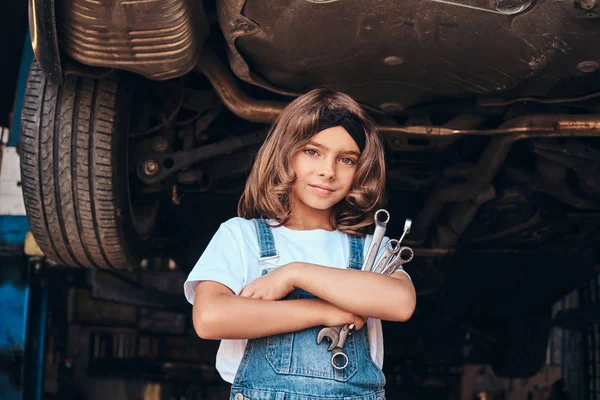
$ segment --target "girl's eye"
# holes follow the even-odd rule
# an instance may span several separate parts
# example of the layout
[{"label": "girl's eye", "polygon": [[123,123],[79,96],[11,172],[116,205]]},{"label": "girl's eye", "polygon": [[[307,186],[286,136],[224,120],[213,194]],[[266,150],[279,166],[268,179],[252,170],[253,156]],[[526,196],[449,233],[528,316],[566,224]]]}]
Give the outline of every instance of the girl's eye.
[{"label": "girl's eye", "polygon": [[312,156],[314,156],[318,154],[317,150],[313,149],[305,149],[304,151],[307,155]]},{"label": "girl's eye", "polygon": [[356,164],[356,161],[353,159],[348,157],[344,157],[340,160],[345,164],[352,165]]}]

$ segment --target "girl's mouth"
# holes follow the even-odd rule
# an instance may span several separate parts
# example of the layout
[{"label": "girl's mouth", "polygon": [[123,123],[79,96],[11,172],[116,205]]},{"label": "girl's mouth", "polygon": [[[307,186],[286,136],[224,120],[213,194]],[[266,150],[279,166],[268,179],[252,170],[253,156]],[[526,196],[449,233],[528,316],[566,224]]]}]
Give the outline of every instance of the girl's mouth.
[{"label": "girl's mouth", "polygon": [[334,190],[329,188],[317,185],[309,185],[317,194],[322,195],[329,195],[333,193],[335,191]]}]

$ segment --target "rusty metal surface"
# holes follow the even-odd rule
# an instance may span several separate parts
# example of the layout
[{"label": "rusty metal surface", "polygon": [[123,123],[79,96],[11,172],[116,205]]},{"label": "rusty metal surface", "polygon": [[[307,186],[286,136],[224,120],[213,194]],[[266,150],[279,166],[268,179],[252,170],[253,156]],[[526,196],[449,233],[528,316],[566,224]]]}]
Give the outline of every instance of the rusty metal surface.
[{"label": "rusty metal surface", "polygon": [[192,0],[63,0],[57,6],[58,27],[62,47],[68,55],[77,61],[87,65],[128,70],[156,80],[169,79],[183,75],[191,70],[197,62],[207,31],[207,27],[201,2]]},{"label": "rusty metal surface", "polygon": [[219,20],[227,46],[230,65],[236,76],[245,81],[278,93],[296,94],[318,85],[324,85],[348,93],[364,104],[390,114],[397,114],[417,104],[468,97],[567,97],[580,96],[583,87],[588,93],[599,91],[600,85],[593,73],[600,57],[600,41],[597,8],[583,14],[572,13],[574,3],[565,1],[498,0],[494,1],[454,0],[392,2],[384,0],[370,2],[314,1],[295,0],[283,3],[254,0],[225,0],[218,2]]},{"label": "rusty metal surface", "polygon": [[[596,132],[600,131],[600,118],[595,115],[584,116],[580,115],[539,115],[521,117],[514,119],[498,128],[490,129],[478,129],[468,128],[462,121],[458,124],[451,121],[443,126],[427,125],[378,125],[378,131],[391,141],[396,137],[403,138],[408,135],[434,137],[439,136],[484,136],[509,135],[516,137],[523,135],[534,137],[596,136]],[[272,123],[287,104],[280,101],[270,101],[253,99],[241,90],[235,79],[216,55],[206,48],[202,55],[198,68],[209,80],[223,103],[231,112],[244,119],[255,122],[266,123]],[[456,117],[461,120],[465,118],[480,122],[480,116],[463,116]]]},{"label": "rusty metal surface", "polygon": [[254,122],[267,123],[272,123],[287,104],[283,102],[275,101],[265,101],[253,99],[246,95],[239,87],[234,78],[217,56],[207,48],[202,53],[198,68],[206,77],[211,82],[212,86],[223,103],[228,109],[241,118]]}]

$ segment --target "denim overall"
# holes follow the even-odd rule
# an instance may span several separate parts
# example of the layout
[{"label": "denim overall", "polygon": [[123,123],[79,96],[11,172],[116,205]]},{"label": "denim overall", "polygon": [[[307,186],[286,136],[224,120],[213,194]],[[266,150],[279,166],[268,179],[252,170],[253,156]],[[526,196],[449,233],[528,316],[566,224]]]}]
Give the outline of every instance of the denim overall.
[{"label": "denim overall", "polygon": [[[370,353],[367,328],[367,323],[361,329],[354,332],[345,343],[344,349],[349,359],[349,365],[343,370],[335,370],[331,363],[331,353],[327,350],[329,342],[325,339],[319,346],[316,341],[318,333],[322,327],[315,327],[295,332],[248,340],[247,346],[232,386],[230,400],[329,400],[333,399],[356,400],[385,400],[385,377],[383,373],[372,360]],[[279,258],[271,230],[261,219],[255,219],[260,251],[260,262]],[[350,255],[349,268],[361,269],[363,260],[363,239],[349,235]],[[284,299],[316,298],[315,296],[297,288]],[[263,275],[269,271],[265,269],[261,271]]]}]

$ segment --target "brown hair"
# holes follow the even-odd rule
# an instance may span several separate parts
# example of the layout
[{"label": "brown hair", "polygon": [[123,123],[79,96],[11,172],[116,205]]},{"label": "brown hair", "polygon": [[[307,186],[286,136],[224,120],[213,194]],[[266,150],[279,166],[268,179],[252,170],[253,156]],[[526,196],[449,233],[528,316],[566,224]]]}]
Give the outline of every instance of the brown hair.
[{"label": "brown hair", "polygon": [[348,95],[326,89],[315,89],[299,97],[286,106],[272,126],[265,141],[259,151],[238,205],[238,216],[249,219],[254,218],[272,219],[283,225],[289,220],[291,212],[289,198],[292,186],[295,181],[295,174],[291,166],[291,161],[296,154],[303,149],[317,132],[318,118],[322,109],[345,109],[352,113],[361,123],[365,131],[365,147],[358,160],[353,184],[346,197],[333,207],[331,215],[332,226],[340,231],[351,234],[364,234],[364,228],[372,224],[374,211],[383,201],[385,182],[385,166],[383,145],[377,133],[375,125],[360,106]]}]

